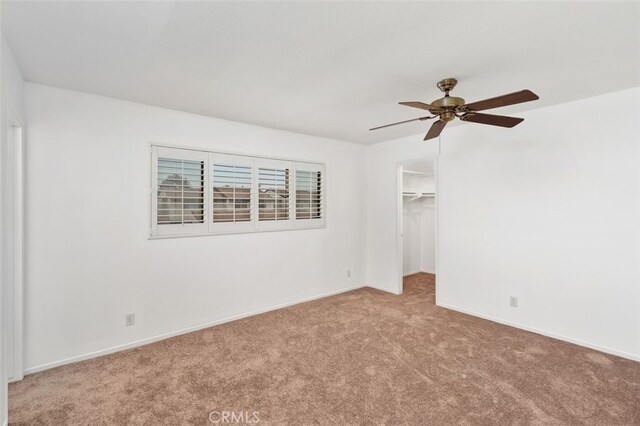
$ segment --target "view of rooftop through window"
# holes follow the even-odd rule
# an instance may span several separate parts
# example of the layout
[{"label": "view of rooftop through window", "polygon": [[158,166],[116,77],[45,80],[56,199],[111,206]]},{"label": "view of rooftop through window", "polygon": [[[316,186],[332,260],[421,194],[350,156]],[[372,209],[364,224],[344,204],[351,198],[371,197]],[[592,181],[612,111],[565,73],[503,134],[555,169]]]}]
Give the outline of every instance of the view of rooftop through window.
[{"label": "view of rooftop through window", "polygon": [[246,166],[219,164],[213,164],[213,222],[246,222],[251,220],[251,199],[252,167]]},{"label": "view of rooftop through window", "polygon": [[258,168],[259,194],[259,220],[263,221],[276,220],[289,220],[289,204],[290,176],[289,169],[265,168]]}]

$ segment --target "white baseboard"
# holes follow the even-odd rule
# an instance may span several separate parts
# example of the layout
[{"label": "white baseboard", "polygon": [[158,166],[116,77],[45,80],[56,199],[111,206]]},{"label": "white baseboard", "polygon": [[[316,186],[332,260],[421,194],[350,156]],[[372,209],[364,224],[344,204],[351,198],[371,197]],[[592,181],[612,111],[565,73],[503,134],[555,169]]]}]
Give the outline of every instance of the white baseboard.
[{"label": "white baseboard", "polygon": [[483,314],[466,309],[446,304],[436,303],[437,306],[495,322],[545,336],[592,349],[606,353],[635,361],[640,361],[640,355],[625,352],[588,342],[561,335],[556,333],[543,330],[513,322],[488,315]]},{"label": "white baseboard", "polygon": [[169,338],[211,327],[256,315],[311,301],[343,293],[362,288],[368,286],[363,284],[326,293],[296,300],[254,311],[228,317],[210,322],[199,324],[178,330],[123,344],[68,358],[27,368],[24,372],[25,375],[31,374],[68,364],[86,360],[141,346]]},{"label": "white baseboard", "polygon": [[363,287],[367,287],[371,288],[388,293],[396,295],[400,295],[402,293],[395,291],[391,291],[387,289],[375,285],[369,284],[368,284]]},{"label": "white baseboard", "polygon": [[12,377],[7,379],[8,383],[11,383],[21,381],[23,378],[23,376],[19,376],[21,377]]}]

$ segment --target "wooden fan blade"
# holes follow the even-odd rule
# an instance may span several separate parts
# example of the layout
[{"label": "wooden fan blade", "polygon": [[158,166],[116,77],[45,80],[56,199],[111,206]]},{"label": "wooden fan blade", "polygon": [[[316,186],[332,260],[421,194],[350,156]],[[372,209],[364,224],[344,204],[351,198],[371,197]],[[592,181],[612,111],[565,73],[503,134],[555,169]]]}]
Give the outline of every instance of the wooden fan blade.
[{"label": "wooden fan blade", "polygon": [[413,101],[409,102],[401,102],[398,104],[426,110],[431,111],[435,110],[439,111],[443,109],[421,102],[416,101]]},{"label": "wooden fan blade", "polygon": [[435,122],[434,122],[423,140],[425,141],[431,139],[438,137],[446,125],[446,122],[439,120]]},{"label": "wooden fan blade", "polygon": [[496,115],[479,113],[469,113],[471,114],[466,114],[461,117],[461,120],[483,124],[498,126],[503,127],[511,128],[522,122],[525,119],[521,118],[513,117]]},{"label": "wooden fan blade", "polygon": [[484,110],[527,102],[539,99],[539,98],[536,94],[529,90],[523,90],[521,91],[480,101],[471,103],[466,105],[467,109],[471,111],[479,111]]},{"label": "wooden fan blade", "polygon": [[406,123],[420,120],[421,121],[426,120],[430,118],[432,118],[428,116],[424,116],[426,117],[421,117],[413,119],[398,122],[385,125],[376,127],[369,129],[370,131],[397,125]]}]

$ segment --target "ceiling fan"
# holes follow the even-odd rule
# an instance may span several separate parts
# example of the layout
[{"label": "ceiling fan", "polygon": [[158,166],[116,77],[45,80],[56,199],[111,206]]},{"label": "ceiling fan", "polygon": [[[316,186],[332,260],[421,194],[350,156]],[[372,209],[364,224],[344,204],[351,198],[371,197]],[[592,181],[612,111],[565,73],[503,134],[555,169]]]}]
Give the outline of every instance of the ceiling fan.
[{"label": "ceiling fan", "polygon": [[513,117],[479,113],[480,111],[532,101],[540,98],[530,90],[524,90],[472,103],[466,104],[463,98],[450,96],[449,92],[456,86],[457,80],[453,78],[448,78],[437,83],[438,88],[445,93],[444,97],[434,101],[429,104],[417,101],[407,102],[400,102],[399,104],[429,111],[432,115],[403,121],[376,127],[368,130],[375,130],[414,121],[423,121],[438,118],[438,121],[434,122],[423,140],[428,140],[438,137],[448,122],[458,118],[464,121],[511,128],[523,121],[525,119]]}]

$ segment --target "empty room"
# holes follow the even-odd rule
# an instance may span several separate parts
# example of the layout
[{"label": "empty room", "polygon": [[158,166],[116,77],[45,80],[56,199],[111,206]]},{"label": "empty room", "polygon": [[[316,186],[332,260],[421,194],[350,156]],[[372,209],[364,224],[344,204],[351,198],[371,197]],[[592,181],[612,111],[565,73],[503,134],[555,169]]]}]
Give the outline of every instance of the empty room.
[{"label": "empty room", "polygon": [[1,1],[0,299],[0,425],[640,425],[640,2],[328,1]]}]

